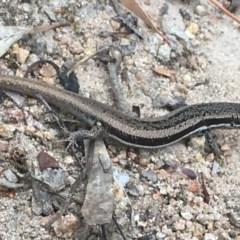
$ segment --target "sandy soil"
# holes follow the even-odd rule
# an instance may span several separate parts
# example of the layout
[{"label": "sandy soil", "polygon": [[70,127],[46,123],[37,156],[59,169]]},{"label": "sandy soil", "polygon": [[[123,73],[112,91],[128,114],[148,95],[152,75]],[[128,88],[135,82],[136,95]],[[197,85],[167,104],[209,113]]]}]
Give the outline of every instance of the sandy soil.
[{"label": "sandy soil", "polygon": [[[188,5],[178,1],[139,1],[140,4],[167,36],[175,41],[177,48],[171,49],[139,19],[138,28],[145,38],[141,40],[133,34],[115,38],[105,33],[117,31],[118,23],[111,18],[117,15],[107,1],[40,1],[36,2],[15,0],[10,2],[2,1],[0,8],[0,25],[35,26],[43,24],[50,24],[50,20],[60,22],[69,22],[70,26],[47,32],[33,34],[22,39],[0,59],[0,71],[9,74],[23,75],[29,65],[40,58],[50,59],[60,66],[67,60],[76,61],[92,54],[99,48],[113,43],[119,46],[128,46],[133,43],[137,46],[132,54],[124,57],[121,66],[121,71],[126,67],[128,74],[127,80],[121,82],[124,96],[129,107],[139,106],[142,117],[156,117],[167,113],[165,106],[183,99],[189,104],[205,102],[240,102],[240,90],[239,86],[240,70],[239,26],[212,5],[207,0],[193,1]],[[188,141],[181,142],[171,146],[153,151],[140,150],[137,154],[138,161],[133,161],[134,157],[126,153],[126,148],[109,142],[108,150],[114,165],[129,177],[129,183],[115,195],[115,215],[127,239],[203,239],[207,240],[222,239],[240,239],[239,230],[240,211],[239,206],[240,134],[239,130],[214,130],[213,135],[222,151],[223,158],[214,175],[212,170],[217,161],[204,147],[205,137],[194,137]],[[45,107],[40,103],[32,99],[28,100],[22,108],[18,108],[15,103],[8,99],[1,104],[0,120],[3,131],[0,135],[0,146],[8,146],[0,149],[0,174],[13,167],[8,160],[16,160],[21,150],[29,167],[38,168],[36,157],[42,149],[56,158],[67,173],[67,179],[71,183],[77,178],[79,171],[73,158],[62,145],[55,148],[53,142],[60,139],[58,127],[45,119]],[[37,210],[32,188],[25,183],[25,187],[16,189],[6,196],[6,190],[0,196],[0,239],[122,239],[114,224],[107,225],[107,238],[103,237],[100,226],[87,226],[78,210],[79,206],[72,204],[65,216],[72,216],[72,225],[68,222],[58,222],[48,231],[42,225],[55,214],[56,209],[52,209],[49,214]],[[97,59],[91,59],[76,68],[81,94],[114,106],[114,99],[106,65]],[[175,72],[172,78],[163,77],[152,71],[152,67],[162,67]],[[56,85],[55,76],[47,77],[49,69],[41,68],[42,79]],[[210,196],[210,202],[205,204],[201,176],[203,172],[207,190]],[[198,177],[192,181],[183,172],[186,168],[192,170]],[[159,14],[164,4],[168,4],[168,12],[163,17]],[[185,11],[192,17],[187,20],[179,14],[180,9]],[[165,170],[164,163],[171,166]],[[16,173],[19,182],[24,182]],[[71,116],[61,115],[65,119]],[[240,15],[237,9],[236,16]]]}]

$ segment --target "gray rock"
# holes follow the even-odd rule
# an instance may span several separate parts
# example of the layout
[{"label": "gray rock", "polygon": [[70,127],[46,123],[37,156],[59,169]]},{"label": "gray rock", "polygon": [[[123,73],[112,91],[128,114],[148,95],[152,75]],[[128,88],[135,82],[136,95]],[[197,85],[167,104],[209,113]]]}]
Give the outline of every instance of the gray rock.
[{"label": "gray rock", "polygon": [[163,44],[165,45],[162,45],[159,49],[157,57],[164,62],[169,62],[170,60],[171,53],[171,49],[168,44]]},{"label": "gray rock", "polygon": [[193,217],[193,215],[189,212],[187,212],[183,211],[182,213],[181,211],[181,216],[186,220],[188,221],[192,219]]},{"label": "gray rock", "polygon": [[18,180],[15,174],[9,169],[8,169],[4,171],[4,175],[5,177],[9,182],[16,183],[18,182]]},{"label": "gray rock", "polygon": [[200,16],[203,16],[207,14],[207,10],[206,7],[202,6],[203,5],[198,5],[195,10],[195,13]]},{"label": "gray rock", "polygon": [[142,176],[145,177],[150,181],[154,183],[156,183],[158,179],[157,174],[154,172],[150,170],[145,170],[142,172]]},{"label": "gray rock", "polygon": [[219,238],[217,236],[211,233],[207,233],[205,234],[203,239],[206,240],[216,240]]}]

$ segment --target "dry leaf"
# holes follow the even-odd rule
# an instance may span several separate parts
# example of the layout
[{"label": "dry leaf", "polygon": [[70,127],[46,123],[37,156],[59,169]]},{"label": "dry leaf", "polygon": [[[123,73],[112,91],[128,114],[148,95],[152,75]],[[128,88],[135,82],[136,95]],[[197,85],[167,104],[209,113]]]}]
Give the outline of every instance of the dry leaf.
[{"label": "dry leaf", "polygon": [[32,27],[25,27],[7,26],[0,26],[0,57],[1,57],[6,53],[13,43],[17,42],[20,39],[25,35],[30,33],[34,30],[33,29]]},{"label": "dry leaf", "polygon": [[68,24],[64,24],[56,23],[52,25],[42,25],[35,28],[36,27],[28,27],[8,26],[0,26],[0,57],[2,57],[9,49],[12,45],[13,44],[22,38],[26,35],[30,33],[41,32],[45,32],[51,29],[58,27],[66,26]]}]

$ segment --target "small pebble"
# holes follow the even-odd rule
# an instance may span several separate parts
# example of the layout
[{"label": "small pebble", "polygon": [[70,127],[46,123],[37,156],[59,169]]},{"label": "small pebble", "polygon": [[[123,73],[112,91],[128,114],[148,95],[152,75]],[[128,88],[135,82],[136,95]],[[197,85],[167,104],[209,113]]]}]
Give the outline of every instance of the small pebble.
[{"label": "small pebble", "polygon": [[226,157],[231,157],[232,155],[232,151],[231,150],[227,150],[223,152],[223,156]]},{"label": "small pebble", "polygon": [[15,134],[15,132],[17,128],[16,124],[0,124],[0,137],[7,139],[11,139]]},{"label": "small pebble", "polygon": [[30,53],[27,49],[19,48],[17,54],[17,59],[21,64],[25,63],[25,62],[28,57]]},{"label": "small pebble", "polygon": [[192,82],[192,79],[190,75],[189,74],[185,74],[183,77],[183,83],[186,87],[190,88],[191,87],[195,84],[193,80]]},{"label": "small pebble", "polygon": [[203,225],[207,225],[209,222],[209,216],[206,214],[201,213],[197,215],[199,216],[196,217],[196,219],[199,223]]},{"label": "small pebble", "polygon": [[194,35],[196,35],[199,31],[199,27],[197,23],[192,23],[194,22],[190,23],[190,24],[187,29],[188,30]]},{"label": "small pebble", "polygon": [[52,225],[53,228],[56,234],[59,238],[67,238],[72,236],[74,232],[78,229],[78,221],[77,217],[72,214],[67,214],[69,215],[62,216],[58,218],[57,219]]},{"label": "small pebble", "polygon": [[4,175],[5,177],[9,182],[16,183],[18,182],[18,180],[15,174],[9,169],[8,169],[4,171]]},{"label": "small pebble", "polygon": [[19,188],[24,186],[24,184],[20,183],[16,183],[10,182],[5,178],[0,178],[0,186],[3,186],[7,188],[12,189]]},{"label": "small pebble", "polygon": [[117,167],[116,166],[113,170],[113,177],[114,179],[120,186],[125,187],[128,182],[130,181],[130,177],[128,173],[125,171],[124,171]]},{"label": "small pebble", "polygon": [[64,158],[64,163],[69,166],[70,165],[74,164],[75,162],[74,158],[71,156],[69,155]]},{"label": "small pebble", "polygon": [[212,153],[208,154],[208,156],[206,158],[207,163],[208,162],[212,162],[213,161],[215,157],[213,153]]},{"label": "small pebble", "polygon": [[69,47],[70,52],[73,54],[81,54],[84,50],[80,42],[76,41],[71,41],[71,43]]},{"label": "small pebble", "polygon": [[68,175],[67,180],[71,186],[72,185],[76,182],[76,179],[71,176],[69,176]]},{"label": "small pebble", "polygon": [[151,0],[146,0],[143,2],[147,5],[151,5]]},{"label": "small pebble", "polygon": [[186,27],[186,31],[185,31],[189,38],[195,38],[195,37],[199,31],[199,27],[198,24],[191,22],[187,28]]},{"label": "small pebble", "polygon": [[157,174],[153,171],[149,170],[145,170],[143,171],[142,172],[142,176],[146,178],[150,181],[154,183],[156,183],[158,180]]},{"label": "small pebble", "polygon": [[212,170],[211,171],[211,175],[214,176],[216,175],[219,169],[220,165],[217,161],[213,161]]},{"label": "small pebble", "polygon": [[179,93],[186,95],[187,95],[188,91],[188,90],[185,85],[179,83],[179,84],[176,85],[176,89],[180,92]]},{"label": "small pebble", "polygon": [[143,185],[139,184],[140,185],[136,185],[136,187],[139,193],[139,195],[143,196],[144,194],[144,190],[145,190]]},{"label": "small pebble", "polygon": [[182,173],[188,177],[189,179],[194,180],[197,178],[196,173],[192,170],[188,168],[182,168]]},{"label": "small pebble", "polygon": [[150,159],[142,158],[140,158],[139,164],[142,166],[146,166],[150,163]]},{"label": "small pebble", "polygon": [[53,141],[55,138],[56,133],[55,135],[53,130],[52,132],[50,129],[50,131],[48,130],[43,132],[44,134],[43,133],[44,139],[51,141]]},{"label": "small pebble", "polygon": [[195,10],[195,13],[200,16],[205,16],[207,14],[207,10],[205,6],[199,5],[198,5]]},{"label": "small pebble", "polygon": [[40,71],[41,75],[45,77],[54,77],[56,74],[56,70],[49,64],[45,64],[41,67]]},{"label": "small pebble", "polygon": [[158,178],[162,180],[165,180],[166,179],[170,176],[168,172],[163,169],[162,169],[158,171]]},{"label": "small pebble", "polygon": [[56,191],[59,191],[66,187],[69,183],[68,184],[67,179],[68,175],[67,172],[62,169],[56,169],[48,168],[40,172],[36,172],[35,177],[41,181],[42,181],[50,186],[50,187]]},{"label": "small pebble", "polygon": [[31,53],[28,58],[27,60],[27,64],[30,65],[35,62],[40,60],[39,56],[33,53]]},{"label": "small pebble", "polygon": [[234,231],[232,230],[228,232],[229,236],[231,239],[235,239],[237,237],[237,233]]},{"label": "small pebble", "polygon": [[181,212],[181,216],[186,220],[188,221],[192,219],[193,217],[193,215],[189,212]]},{"label": "small pebble", "polygon": [[202,163],[205,162],[205,159],[199,151],[197,154],[196,152],[195,158],[198,162]]},{"label": "small pebble", "polygon": [[197,63],[200,68],[202,69],[206,69],[207,65],[207,62],[205,57],[201,56],[200,55],[197,59]]},{"label": "small pebble", "polygon": [[201,184],[197,181],[192,182],[188,187],[188,190],[193,193],[195,194],[199,193],[201,189]]},{"label": "small pebble", "polygon": [[130,195],[137,197],[139,196],[139,193],[137,188],[136,185],[131,182],[130,181],[128,185],[127,183],[127,190]]},{"label": "small pebble", "polygon": [[188,145],[194,149],[203,148],[205,146],[206,138],[203,136],[199,137],[191,137],[189,143],[188,141]]},{"label": "small pebble", "polygon": [[145,50],[148,51],[153,54],[156,55],[158,50],[159,46],[163,43],[161,38],[159,38],[159,36],[155,33],[154,33],[150,35],[149,38],[149,45],[147,45],[145,46]]},{"label": "small pebble", "polygon": [[24,1],[21,5],[23,11],[28,13],[32,11],[31,5],[27,3],[24,3]]},{"label": "small pebble", "polygon": [[47,152],[42,151],[38,154],[37,158],[39,165],[41,171],[43,171],[43,170],[48,168],[57,169],[59,168],[59,164],[56,159],[47,153]]},{"label": "small pebble", "polygon": [[226,144],[221,145],[221,150],[224,151],[229,151],[230,149],[229,145],[225,143]]},{"label": "small pebble", "polygon": [[[193,232],[194,230],[194,226],[192,220],[190,221],[186,221],[186,228],[187,232]],[[192,237],[192,239],[193,239],[193,238]]]},{"label": "small pebble", "polygon": [[102,12],[101,17],[102,20],[107,21],[109,22],[109,18],[110,18],[109,14],[108,14],[104,12]]},{"label": "small pebble", "polygon": [[6,115],[9,120],[14,123],[17,123],[21,121],[24,121],[26,116],[25,115],[23,111],[21,110],[23,109],[10,109],[6,111]]},{"label": "small pebble", "polygon": [[203,240],[216,240],[219,238],[217,236],[211,233],[205,233]]},{"label": "small pebble", "polygon": [[121,38],[120,45],[123,46],[129,46],[130,44],[130,43],[129,39],[125,38]]},{"label": "small pebble", "polygon": [[197,239],[202,239],[203,234],[204,230],[202,225],[201,224],[197,222],[193,222],[194,227],[193,236],[199,238]]},{"label": "small pebble", "polygon": [[96,53],[96,41],[92,38],[88,38],[86,44],[86,48],[84,50],[85,55],[89,56],[93,54],[95,51]]},{"label": "small pebble", "polygon": [[156,234],[156,238],[159,239],[164,239],[166,236],[166,234],[162,232],[157,232]]},{"label": "small pebble", "polygon": [[162,44],[164,45],[160,46],[157,57],[164,62],[166,62],[170,61],[171,51],[171,49],[168,44]]},{"label": "small pebble", "polygon": [[13,92],[5,92],[5,94],[9,97],[20,107],[22,107],[24,105],[25,101],[25,97],[22,96],[17,93]]},{"label": "small pebble", "polygon": [[115,201],[119,201],[120,200],[122,201],[125,197],[125,192],[121,186],[119,186],[121,185],[115,182],[113,186],[114,197]]},{"label": "small pebble", "polygon": [[9,151],[9,145],[8,141],[0,140],[0,153],[7,152]]},{"label": "small pebble", "polygon": [[185,228],[185,220],[181,219],[179,221],[174,223],[173,226],[174,231],[183,231]]},{"label": "small pebble", "polygon": [[152,195],[152,199],[156,201],[160,199],[161,197],[160,193],[158,192],[159,193],[155,193]]},{"label": "small pebble", "polygon": [[119,161],[120,160],[116,157],[112,158],[112,160],[113,163],[118,163]]}]

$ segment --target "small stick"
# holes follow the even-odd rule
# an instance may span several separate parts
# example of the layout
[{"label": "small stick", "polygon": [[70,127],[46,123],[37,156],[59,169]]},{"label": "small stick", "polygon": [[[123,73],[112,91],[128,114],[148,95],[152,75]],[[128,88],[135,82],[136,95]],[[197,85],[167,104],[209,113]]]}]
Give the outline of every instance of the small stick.
[{"label": "small stick", "polygon": [[118,223],[114,215],[112,218],[114,223],[116,226],[120,234],[124,240],[128,240],[127,239],[125,236],[121,227]]},{"label": "small stick", "polygon": [[239,25],[240,23],[240,19],[238,19],[235,15],[230,12],[221,4],[216,0],[208,0],[220,9],[228,16],[238,23]]},{"label": "small stick", "polygon": [[201,173],[202,184],[203,194],[204,198],[203,196],[203,201],[208,204],[210,201],[210,196],[207,190],[207,189],[204,179],[204,175],[205,174]]}]

